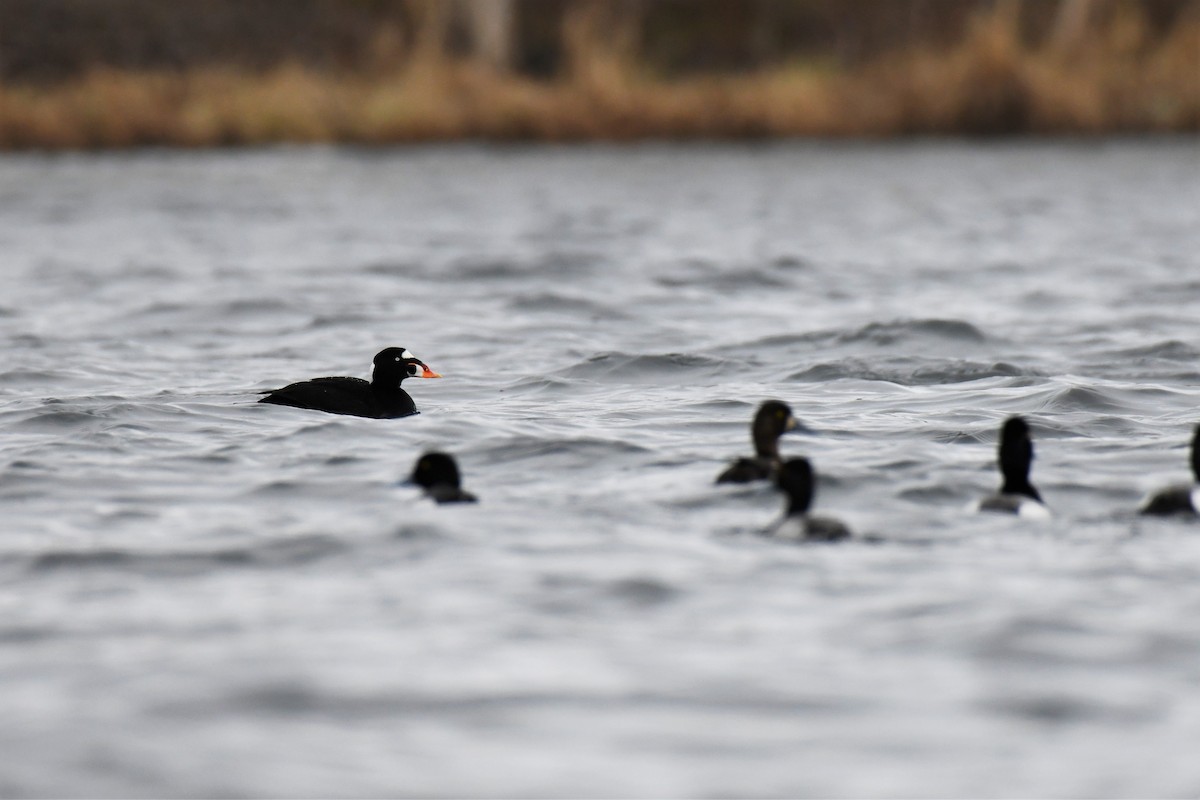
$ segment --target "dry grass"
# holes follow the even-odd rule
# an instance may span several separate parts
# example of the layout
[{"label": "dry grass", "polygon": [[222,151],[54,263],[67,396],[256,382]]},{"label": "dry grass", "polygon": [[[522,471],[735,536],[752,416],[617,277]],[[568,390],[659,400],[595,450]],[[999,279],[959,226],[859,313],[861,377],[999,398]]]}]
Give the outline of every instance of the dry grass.
[{"label": "dry grass", "polygon": [[1200,19],[1181,22],[1167,39],[1150,44],[1137,14],[1121,15],[1069,52],[1047,45],[1033,50],[1022,45],[1011,20],[998,12],[979,20],[965,40],[948,52],[900,52],[854,72],[794,66],[743,75],[665,81],[649,78],[617,50],[580,45],[569,77],[548,83],[526,80],[474,65],[427,56],[370,75],[335,75],[286,66],[263,75],[208,68],[173,74],[97,70],[74,82],[42,87],[0,84],[0,148],[106,148],[151,145],[208,146],[295,142],[387,143],[476,138],[547,141],[816,136],[1091,134],[1114,132],[1195,132],[1200,130]]}]

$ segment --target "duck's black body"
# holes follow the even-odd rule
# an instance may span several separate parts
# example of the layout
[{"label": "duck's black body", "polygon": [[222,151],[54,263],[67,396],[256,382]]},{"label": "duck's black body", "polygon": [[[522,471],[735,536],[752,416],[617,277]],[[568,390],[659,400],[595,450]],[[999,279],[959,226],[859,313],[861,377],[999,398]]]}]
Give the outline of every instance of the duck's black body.
[{"label": "duck's black body", "polygon": [[809,461],[804,458],[793,458],[784,463],[777,472],[775,479],[776,486],[786,495],[785,517],[768,530],[769,535],[778,538],[809,541],[838,541],[851,537],[851,530],[842,522],[834,518],[809,515],[808,511],[815,495],[816,475]]},{"label": "duck's black body", "polygon": [[737,459],[718,476],[716,483],[746,483],[769,479],[778,467],[778,460],[758,457],[742,457]]},{"label": "duck's black body", "polygon": [[1139,509],[1139,514],[1157,516],[1169,516],[1178,515],[1195,516],[1200,515],[1200,510],[1196,507],[1200,499],[1200,484],[1170,486],[1159,491],[1147,499]]},{"label": "duck's black body", "polygon": [[410,479],[413,483],[425,489],[426,495],[440,504],[447,503],[472,503],[477,502],[476,496],[462,489],[458,467],[453,457],[445,453],[431,452],[421,456],[415,464]]},{"label": "duck's black body", "polygon": [[998,451],[998,464],[1003,477],[1003,484],[998,492],[982,499],[978,505],[978,510],[1029,516],[1043,517],[1050,515],[1039,493],[1029,480],[1029,474],[1034,452],[1028,426],[1023,418],[1016,416],[1007,420],[1002,427]]},{"label": "duck's black body", "polygon": [[391,391],[383,391],[366,380],[350,377],[324,377],[296,383],[271,391],[258,402],[322,411],[330,413],[372,418],[391,418],[407,416],[418,413],[412,398],[402,389],[397,386]]},{"label": "duck's black body", "polygon": [[431,371],[425,364],[403,348],[388,348],[375,355],[371,381],[350,377],[324,377],[296,383],[266,393],[258,402],[296,407],[338,414],[372,418],[392,418],[408,416],[418,413],[412,398],[401,388],[401,382],[408,377],[436,378],[441,376]]},{"label": "duck's black body", "polygon": [[776,473],[781,463],[781,458],[778,448],[778,440],[781,435],[796,428],[798,424],[790,408],[785,402],[771,400],[764,402],[757,411],[751,426],[751,431],[756,453],[752,458],[739,458],[717,477],[716,483],[743,483],[769,479]]},{"label": "duck's black body", "polygon": [[1174,485],[1159,491],[1147,498],[1139,509],[1139,514],[1162,516],[1179,515],[1196,516],[1200,515],[1200,425],[1196,425],[1193,435],[1190,453],[1190,460],[1195,483]]}]

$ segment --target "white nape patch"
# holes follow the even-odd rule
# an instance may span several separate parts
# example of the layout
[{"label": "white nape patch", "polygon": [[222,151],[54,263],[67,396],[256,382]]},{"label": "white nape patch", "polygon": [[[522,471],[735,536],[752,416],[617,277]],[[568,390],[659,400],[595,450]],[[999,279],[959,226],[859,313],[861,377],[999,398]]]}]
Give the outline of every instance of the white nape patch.
[{"label": "white nape patch", "polygon": [[1200,513],[1200,483],[1193,488],[1189,494],[1192,509],[1198,513]]},{"label": "white nape patch", "polygon": [[407,350],[403,350],[401,354],[401,358],[406,359],[414,359],[415,357],[411,352]]}]

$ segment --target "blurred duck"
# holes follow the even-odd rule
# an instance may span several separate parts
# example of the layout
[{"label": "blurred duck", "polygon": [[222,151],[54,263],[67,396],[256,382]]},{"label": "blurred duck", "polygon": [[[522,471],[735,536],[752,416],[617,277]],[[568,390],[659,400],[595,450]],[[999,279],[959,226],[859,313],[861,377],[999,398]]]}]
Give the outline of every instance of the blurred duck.
[{"label": "blurred duck", "polygon": [[797,428],[798,423],[789,406],[781,401],[771,400],[762,403],[755,415],[751,428],[751,432],[756,454],[753,458],[742,457],[736,460],[717,477],[716,483],[744,483],[771,478],[779,469],[781,458],[778,448],[778,440],[781,435]]},{"label": "blurred duck", "polygon": [[1017,416],[1007,419],[1002,428],[998,450],[999,468],[1003,477],[1003,484],[998,492],[982,499],[978,504],[977,510],[1013,514],[1029,518],[1047,518],[1051,515],[1036,489],[1029,481],[1029,473],[1034,451],[1027,424],[1023,418]]},{"label": "blurred duck", "polygon": [[803,457],[790,459],[780,467],[775,476],[775,484],[786,496],[785,516],[767,531],[768,535],[783,539],[807,541],[836,541],[848,538],[852,535],[850,529],[843,523],[835,518],[809,515],[808,510],[814,498],[816,486],[816,476],[809,460]]},{"label": "blurred duck", "polygon": [[1200,425],[1196,425],[1193,435],[1190,453],[1190,461],[1194,480],[1193,484],[1178,484],[1167,487],[1146,498],[1139,509],[1139,514],[1152,515],[1172,515],[1179,514],[1195,516],[1200,512]]},{"label": "blurred duck", "polygon": [[452,456],[438,452],[431,452],[423,455],[417,460],[410,478],[411,482],[423,488],[426,495],[440,504],[449,503],[472,503],[477,502],[476,496],[462,489],[460,475],[456,462]]}]

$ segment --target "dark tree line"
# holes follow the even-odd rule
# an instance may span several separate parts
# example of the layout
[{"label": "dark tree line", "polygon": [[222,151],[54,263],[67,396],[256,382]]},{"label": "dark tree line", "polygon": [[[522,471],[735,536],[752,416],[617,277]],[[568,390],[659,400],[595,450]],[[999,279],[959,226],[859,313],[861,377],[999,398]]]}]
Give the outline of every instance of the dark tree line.
[{"label": "dark tree line", "polygon": [[475,60],[537,78],[554,78],[566,72],[582,50],[611,47],[660,78],[702,72],[746,71],[790,60],[823,60],[834,66],[853,66],[894,49],[948,45],[961,38],[974,16],[1006,6],[1017,15],[1022,34],[1031,43],[1080,40],[1111,15],[1133,10],[1142,17],[1152,36],[1165,36],[1181,19],[1200,17],[1200,0],[767,0],[286,0],[0,0],[0,81],[46,82],[70,78],[94,68],[182,70],[203,65],[262,71],[289,62],[320,70],[356,72],[393,68],[417,56]]}]

